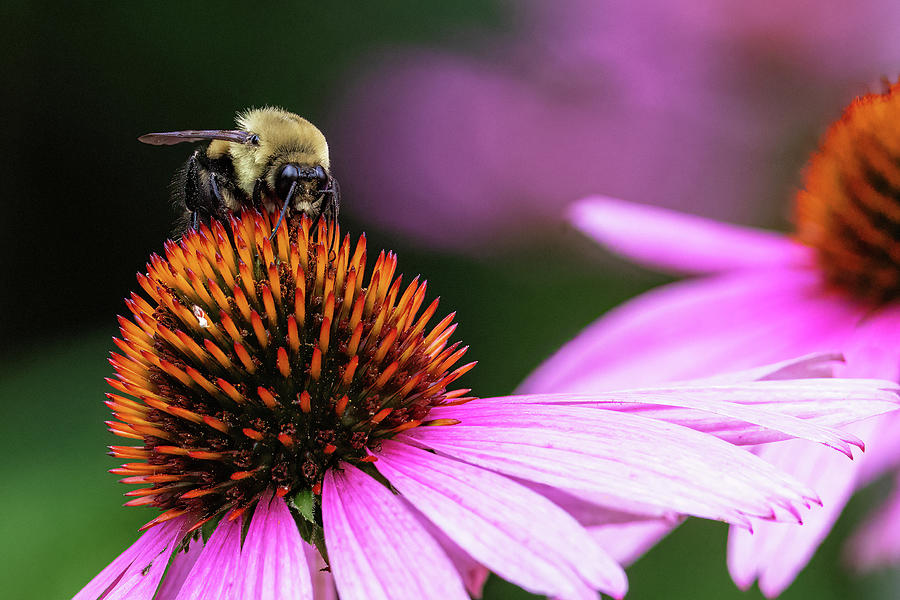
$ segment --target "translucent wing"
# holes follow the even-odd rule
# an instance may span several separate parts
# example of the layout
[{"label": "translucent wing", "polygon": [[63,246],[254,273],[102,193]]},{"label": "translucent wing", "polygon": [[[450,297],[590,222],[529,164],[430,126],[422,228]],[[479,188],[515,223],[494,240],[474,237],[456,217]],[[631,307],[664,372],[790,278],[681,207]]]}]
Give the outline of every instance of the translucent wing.
[{"label": "translucent wing", "polygon": [[171,145],[186,142],[195,142],[207,140],[221,140],[243,144],[252,144],[258,139],[256,135],[246,131],[236,130],[186,130],[171,132],[151,133],[138,137],[139,142],[154,145]]}]

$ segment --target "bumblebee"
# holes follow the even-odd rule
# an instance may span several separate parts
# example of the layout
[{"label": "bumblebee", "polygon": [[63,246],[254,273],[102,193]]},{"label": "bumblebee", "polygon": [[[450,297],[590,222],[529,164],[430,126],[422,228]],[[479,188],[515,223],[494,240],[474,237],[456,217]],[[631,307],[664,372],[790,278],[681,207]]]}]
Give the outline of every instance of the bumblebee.
[{"label": "bumblebee", "polygon": [[184,211],[179,233],[214,219],[225,220],[230,213],[245,208],[257,208],[279,213],[276,230],[284,218],[301,213],[315,219],[322,215],[333,220],[337,218],[340,201],[339,185],[331,174],[328,146],[324,135],[306,119],[280,108],[249,109],[236,116],[236,130],[189,130],[146,134],[138,138],[141,142],[153,145],[166,145],[211,140],[205,150],[196,149],[177,175],[173,184],[173,199]]}]

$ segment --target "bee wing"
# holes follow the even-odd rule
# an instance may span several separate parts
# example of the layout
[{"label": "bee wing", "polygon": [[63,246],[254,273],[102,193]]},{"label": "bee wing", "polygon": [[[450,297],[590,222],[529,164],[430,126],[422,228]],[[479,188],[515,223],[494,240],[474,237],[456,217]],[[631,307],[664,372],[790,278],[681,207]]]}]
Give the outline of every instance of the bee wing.
[{"label": "bee wing", "polygon": [[250,143],[254,135],[250,132],[238,130],[186,130],[180,131],[154,133],[150,133],[139,137],[138,140],[144,143],[154,145],[171,145],[186,142],[194,142],[208,140],[221,140],[243,144]]}]

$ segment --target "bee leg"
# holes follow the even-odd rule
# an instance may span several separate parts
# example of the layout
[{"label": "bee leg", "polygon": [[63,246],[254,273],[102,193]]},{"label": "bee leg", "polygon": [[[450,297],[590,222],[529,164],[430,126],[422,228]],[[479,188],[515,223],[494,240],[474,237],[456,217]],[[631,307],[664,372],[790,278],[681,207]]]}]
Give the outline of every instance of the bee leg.
[{"label": "bee leg", "polygon": [[224,198],[221,191],[223,184],[221,180],[221,176],[213,172],[210,177],[210,189],[216,201],[215,205],[217,209],[213,215],[217,219],[221,220],[224,216],[222,208],[226,206]]},{"label": "bee leg", "polygon": [[336,179],[329,177],[328,186],[320,192],[328,198],[325,201],[321,213],[326,219],[337,220],[340,202],[340,189]]},{"label": "bee leg", "polygon": [[189,159],[186,166],[185,177],[185,192],[184,201],[188,210],[195,212],[199,209],[198,200],[202,187],[200,183],[199,167],[197,157],[199,151],[195,151]]},{"label": "bee leg", "polygon": [[252,196],[252,204],[254,208],[259,209],[262,207],[262,198],[261,200],[263,186],[265,185],[265,181],[261,178],[257,178],[254,185]]},{"label": "bee leg", "polygon": [[202,200],[203,194],[203,186],[201,180],[201,169],[198,158],[199,154],[199,150],[193,153],[189,159],[185,168],[184,183],[184,205],[190,213],[190,218],[191,228],[195,230],[199,229],[200,219],[200,212],[204,210],[205,206]]},{"label": "bee leg", "polygon": [[201,150],[195,150],[176,177],[174,199],[183,210],[181,228],[185,230],[196,229],[201,225],[207,223],[212,219],[223,221],[229,213],[229,208],[234,204],[226,204],[226,200],[241,205],[247,198],[241,195],[241,190],[229,180],[229,175],[232,171],[230,164],[221,159],[212,160]]},{"label": "bee leg", "polygon": [[[332,238],[337,227],[337,221],[340,204],[340,188],[336,179],[329,176],[329,185],[325,191],[328,198],[324,207],[322,213],[326,220],[331,220],[334,224],[332,231]],[[329,246],[333,245],[333,239],[329,239]]]}]

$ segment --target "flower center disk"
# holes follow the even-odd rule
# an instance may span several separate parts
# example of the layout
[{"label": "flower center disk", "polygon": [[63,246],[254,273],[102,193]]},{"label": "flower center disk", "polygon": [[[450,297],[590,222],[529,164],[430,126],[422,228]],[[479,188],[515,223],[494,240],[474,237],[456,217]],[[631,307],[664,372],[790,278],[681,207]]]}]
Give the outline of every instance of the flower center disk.
[{"label": "flower center disk", "polygon": [[809,166],[803,191],[799,194],[797,204],[798,239],[816,249],[819,263],[830,283],[862,299],[878,303],[900,298],[900,84],[893,84],[882,94],[870,94],[857,99],[848,107],[840,120],[833,124]]},{"label": "flower center disk", "polygon": [[127,493],[131,505],[154,505],[166,511],[148,525],[190,512],[197,515],[197,526],[229,509],[232,519],[250,507],[269,488],[281,495],[320,490],[325,471],[344,461],[371,461],[366,449],[411,427],[446,423],[426,420],[431,407],[460,400],[467,390],[448,391],[446,387],[474,366],[474,362],[454,368],[467,349],[448,342],[455,328],[452,313],[430,329],[425,329],[437,309],[437,299],[422,310],[427,286],[417,278],[402,290],[401,277],[395,278],[396,255],[380,252],[367,286],[364,282],[366,252],[364,236],[359,239],[352,254],[349,235],[341,241],[337,224],[297,216],[271,236],[272,215],[246,212],[226,225],[216,222],[165,246],[165,257],[154,255],[138,281],[149,298],[133,293],[126,302],[133,319],[120,318],[121,339],[114,340],[123,354],[111,354],[117,378],[107,380],[123,395],[110,393],[107,402],[118,421],[107,422],[116,435],[142,441],[144,446],[112,446],[111,454],[131,461],[112,471],[125,476],[124,483],[150,485]]}]

